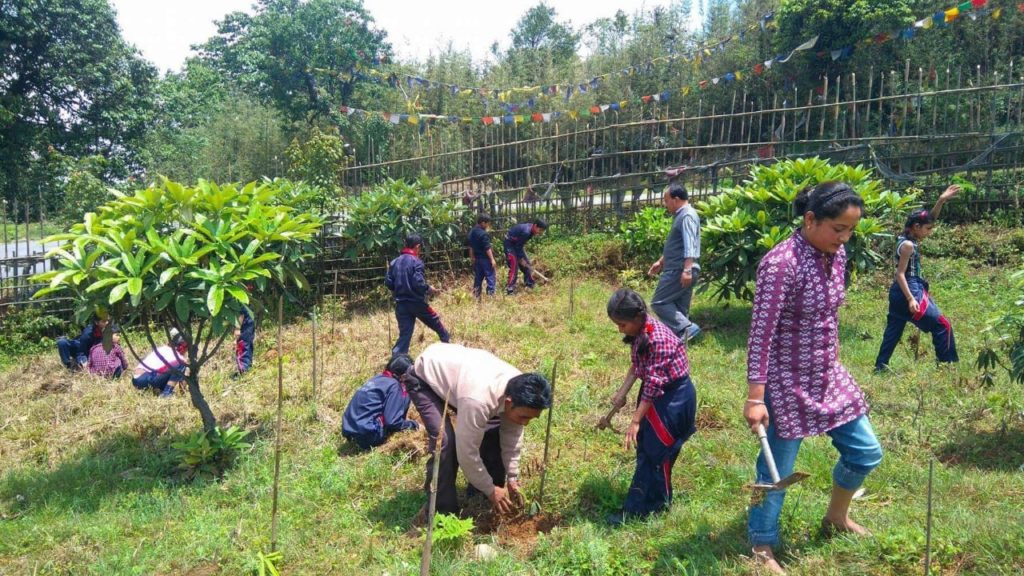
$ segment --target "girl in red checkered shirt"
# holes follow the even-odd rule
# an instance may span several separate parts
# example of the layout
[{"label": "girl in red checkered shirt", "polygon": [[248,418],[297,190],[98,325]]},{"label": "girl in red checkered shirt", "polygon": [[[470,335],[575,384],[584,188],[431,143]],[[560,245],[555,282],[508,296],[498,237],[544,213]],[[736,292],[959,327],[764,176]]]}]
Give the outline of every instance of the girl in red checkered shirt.
[{"label": "girl in red checkered shirt", "polygon": [[637,457],[636,468],[623,510],[608,517],[609,524],[620,525],[628,517],[641,518],[668,508],[672,497],[671,470],[683,444],[695,432],[696,392],[689,375],[689,365],[684,342],[663,323],[649,313],[645,301],[637,292],[624,287],[613,294],[607,305],[608,316],[624,336],[623,341],[631,346],[631,365],[620,388],[612,398],[613,405],[622,406],[633,383],[639,378],[642,382],[632,420],[624,436],[625,449],[635,446]]}]

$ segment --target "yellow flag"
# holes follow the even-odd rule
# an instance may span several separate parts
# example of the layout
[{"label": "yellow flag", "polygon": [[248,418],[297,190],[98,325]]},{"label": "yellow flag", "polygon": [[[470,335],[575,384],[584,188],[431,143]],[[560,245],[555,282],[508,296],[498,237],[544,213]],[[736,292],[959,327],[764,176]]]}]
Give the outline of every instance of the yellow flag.
[{"label": "yellow flag", "polygon": [[960,12],[958,7],[954,7],[945,11],[945,22],[949,23],[954,21],[958,17]]}]

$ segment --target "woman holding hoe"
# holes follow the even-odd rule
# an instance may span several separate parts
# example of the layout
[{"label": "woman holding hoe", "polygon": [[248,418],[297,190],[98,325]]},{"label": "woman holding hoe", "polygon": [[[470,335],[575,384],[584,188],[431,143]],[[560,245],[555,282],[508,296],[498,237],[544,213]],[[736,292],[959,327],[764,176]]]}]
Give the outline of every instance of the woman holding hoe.
[{"label": "woman holding hoe", "polygon": [[[769,445],[781,478],[791,475],[802,438],[823,434],[829,435],[840,456],[834,468],[831,500],[820,525],[824,534],[847,533],[866,536],[869,532],[849,518],[848,511],[854,494],[866,477],[880,462],[883,454],[867,417],[868,407],[860,388],[839,361],[838,311],[845,298],[844,282],[846,259],[844,245],[850,238],[863,212],[863,199],[844,182],[826,182],[800,192],[794,201],[795,212],[803,216],[803,224],[793,235],[770,250],[758,267],[748,346],[748,392],[743,415],[753,431],[765,426]],[[779,544],[779,517],[786,491],[770,490],[749,511],[748,534],[756,560],[775,573],[784,574],[772,551]],[[757,484],[772,483],[764,452],[756,461]]]}]

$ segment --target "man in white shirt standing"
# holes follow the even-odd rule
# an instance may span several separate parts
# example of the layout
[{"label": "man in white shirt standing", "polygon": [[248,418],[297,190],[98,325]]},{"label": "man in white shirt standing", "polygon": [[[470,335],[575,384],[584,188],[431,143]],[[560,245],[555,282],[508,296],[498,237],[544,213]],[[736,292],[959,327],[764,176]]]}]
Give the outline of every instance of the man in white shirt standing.
[{"label": "man in white shirt standing", "polygon": [[[446,343],[435,343],[426,348],[402,378],[428,433],[428,450],[432,455],[436,440],[444,427],[438,476],[436,510],[440,513],[457,513],[459,509],[455,483],[457,470],[461,468],[471,486],[489,498],[498,512],[510,512],[514,506],[510,495],[518,493],[518,474],[525,425],[551,406],[551,386],[542,375],[534,373],[525,374],[487,351]],[[433,471],[433,456],[427,461],[424,488],[428,495]],[[456,413],[456,426],[442,411],[447,397],[450,409]]]}]

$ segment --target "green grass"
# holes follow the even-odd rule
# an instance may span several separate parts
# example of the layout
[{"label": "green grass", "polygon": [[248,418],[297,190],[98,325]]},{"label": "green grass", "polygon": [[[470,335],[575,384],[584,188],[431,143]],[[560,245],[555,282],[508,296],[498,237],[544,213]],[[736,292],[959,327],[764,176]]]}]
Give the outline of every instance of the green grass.
[{"label": "green grass", "polygon": [[[234,423],[255,432],[256,443],[219,482],[177,483],[170,444],[198,427],[198,417],[182,396],[163,402],[135,393],[128,383],[82,379],[69,392],[54,353],[31,358],[0,375],[0,574],[244,574],[257,569],[257,552],[269,550],[276,360],[271,352],[276,331],[262,327],[255,373],[238,382],[230,381],[228,351],[203,375],[206,393],[223,424]],[[707,336],[690,350],[702,429],[685,445],[674,472],[675,501],[669,513],[615,531],[601,521],[622,502],[635,462],[617,434],[592,429],[628,366],[628,351],[603,311],[612,286],[581,271],[575,275],[575,313],[568,317],[570,279],[564,273],[534,294],[495,300],[479,310],[462,285],[435,304],[458,341],[490,349],[524,370],[547,369],[560,358],[544,511],[559,518],[559,528],[535,541],[499,545],[499,556],[486,564],[473,561],[470,545],[437,551],[434,574],[756,574],[745,557],[746,484],[751,478],[757,446],[742,420],[748,304],[724,307],[698,296],[694,311]],[[1015,419],[1004,435],[971,366],[986,321],[1012,298],[1005,271],[952,260],[928,260],[932,293],[954,324],[963,362],[953,369],[939,369],[929,358],[914,364],[906,344],[896,352],[893,375],[870,374],[884,322],[887,274],[859,278],[841,316],[842,359],[870,398],[873,424],[887,454],[881,466],[867,479],[867,497],[854,503],[853,516],[875,533],[872,538],[823,540],[815,529],[826,505],[835,452],[824,437],[805,442],[796,467],[813,475],[789,493],[782,519],[785,542],[779,557],[793,574],[922,574],[928,461],[936,457],[932,565],[934,574],[1018,574],[1024,571],[1024,428]],[[402,450],[356,453],[339,441],[340,415],[351,392],[383,365],[388,351],[388,309],[324,319],[320,340],[326,377],[316,400],[311,393],[310,326],[297,324],[285,327],[285,400],[279,538],[284,574],[410,574],[418,572],[420,541],[403,535],[422,502],[423,461]],[[543,452],[544,418],[528,427],[524,461],[535,470]],[[574,252],[552,242],[538,248],[541,260],[557,271],[552,255]],[[437,339],[418,325],[413,354]],[[537,495],[539,475],[524,477],[528,497]],[[1019,396],[1002,378],[995,388]],[[494,543],[494,535],[477,535],[473,542]]]}]

